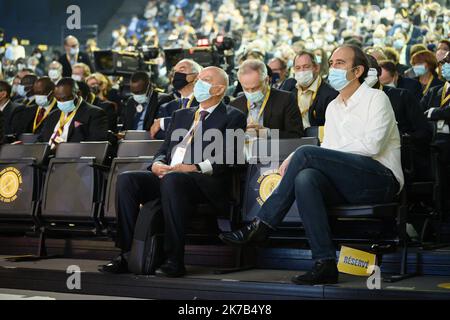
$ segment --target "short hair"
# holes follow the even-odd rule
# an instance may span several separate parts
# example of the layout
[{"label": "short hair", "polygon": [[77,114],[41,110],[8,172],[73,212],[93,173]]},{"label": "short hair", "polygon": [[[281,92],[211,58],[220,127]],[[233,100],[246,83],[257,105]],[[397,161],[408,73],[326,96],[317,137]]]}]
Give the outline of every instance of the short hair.
[{"label": "short hair", "polygon": [[398,72],[396,66],[396,65],[393,61],[389,60],[383,60],[378,63],[381,68],[386,70],[390,75],[392,77],[394,77]]},{"label": "short hair", "polygon": [[44,85],[44,89],[47,93],[48,92],[54,91],[55,87],[55,85],[52,80],[48,77],[42,77],[36,81],[36,83],[38,82],[43,84]]},{"label": "short hair", "polygon": [[449,48],[450,51],[450,40],[443,39],[439,41],[439,44],[443,43],[444,44]]},{"label": "short hair", "polygon": [[91,75],[91,70],[89,66],[83,63],[77,63],[72,66],[72,70],[76,68],[82,68],[83,70],[83,76],[85,77],[89,77],[87,76]]},{"label": "short hair", "polygon": [[27,87],[29,86],[33,86],[36,81],[38,80],[38,77],[34,74],[26,74],[21,80],[21,84]]},{"label": "short hair", "polygon": [[384,50],[384,53],[387,59],[384,60],[390,60],[397,64],[399,63],[399,61],[400,57],[398,53],[394,48],[390,47],[386,47]]},{"label": "short hair", "polygon": [[304,50],[300,50],[296,56],[295,55],[294,62],[294,66],[296,61],[299,57],[306,55],[309,56],[313,64],[313,65],[317,66],[318,64],[317,60],[316,59],[315,55],[312,51]]},{"label": "short hair", "polygon": [[75,97],[77,96],[79,91],[79,87],[76,81],[71,78],[69,78],[65,77],[67,78],[62,78],[61,81],[60,79],[56,85],[56,88],[66,86],[70,86],[71,88],[72,93],[74,96]]},{"label": "short hair", "polygon": [[137,71],[139,72],[136,72],[132,75],[131,80],[132,83],[141,82],[141,81],[145,83],[146,85],[150,84],[150,78],[148,74],[148,73],[141,71]]},{"label": "short hair", "polygon": [[11,86],[8,82],[1,80],[0,81],[0,91],[6,91],[8,95],[9,98],[11,95],[12,88]]},{"label": "short hair", "polygon": [[246,74],[250,71],[255,71],[259,73],[260,77],[260,81],[264,81],[268,76],[268,72],[267,67],[265,63],[259,60],[254,59],[250,59],[243,62],[240,66],[238,72],[238,78],[240,79],[242,75]]},{"label": "short hair", "polygon": [[287,64],[285,60],[277,57],[273,58],[269,61],[269,63],[275,61],[277,61],[280,65],[282,70],[286,70],[287,68]]},{"label": "short hair", "polygon": [[436,57],[431,51],[425,50],[424,50],[417,52],[411,56],[411,62],[410,60],[411,65],[414,65],[420,63],[427,63],[429,67],[429,70],[434,73],[436,71],[434,71],[438,66],[438,62]]},{"label": "short hair", "polygon": [[53,61],[49,64],[49,67],[50,69],[52,65],[57,66],[57,67],[59,70],[63,70],[63,67],[61,63],[57,61]]},{"label": "short hair", "polygon": [[91,93],[90,87],[84,82],[82,81],[77,81],[76,84],[78,85],[79,91],[80,92],[83,99],[87,100],[89,97]]},{"label": "short hair", "polygon": [[340,48],[351,48],[354,53],[354,58],[352,67],[362,66],[364,67],[364,71],[360,78],[359,79],[360,84],[364,83],[366,77],[367,77],[369,69],[369,63],[366,55],[360,47],[352,44],[345,44]]},{"label": "short hair", "polygon": [[191,67],[191,72],[197,74],[199,74],[203,69],[203,67],[199,64],[193,60],[191,59],[184,59],[180,61],[179,60],[178,64],[180,63],[184,63],[184,62],[188,63]]}]

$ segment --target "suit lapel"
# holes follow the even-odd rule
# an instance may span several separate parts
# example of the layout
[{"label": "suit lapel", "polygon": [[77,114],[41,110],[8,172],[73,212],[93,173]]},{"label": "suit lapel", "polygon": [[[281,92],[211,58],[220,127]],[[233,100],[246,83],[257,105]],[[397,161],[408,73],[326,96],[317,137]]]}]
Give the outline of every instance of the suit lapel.
[{"label": "suit lapel", "polygon": [[[78,128],[80,124],[84,124],[88,122],[86,117],[87,113],[87,107],[84,101],[83,101],[76,113],[69,127],[68,135],[67,137],[67,141],[69,141],[73,134],[76,128],[77,129]],[[74,126],[77,124],[77,127]]]}]

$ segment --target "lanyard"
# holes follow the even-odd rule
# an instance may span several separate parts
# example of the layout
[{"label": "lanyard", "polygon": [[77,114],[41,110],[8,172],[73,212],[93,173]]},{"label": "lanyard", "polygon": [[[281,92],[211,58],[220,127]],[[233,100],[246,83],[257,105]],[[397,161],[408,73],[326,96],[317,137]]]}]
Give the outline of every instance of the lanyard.
[{"label": "lanyard", "polygon": [[38,128],[39,128],[50,113],[55,105],[56,103],[56,99],[53,99],[53,102],[52,102],[42,118],[39,123],[37,123],[38,117],[40,112],[39,107],[36,113],[35,118],[33,124],[33,133],[35,133]]},{"label": "lanyard", "polygon": [[60,126],[58,130],[58,136],[61,136],[63,132],[65,125],[66,125],[73,119],[77,112],[83,100],[81,97],[80,100],[75,110],[70,113],[69,114],[66,118],[65,115],[62,111],[61,113],[59,122],[60,124]]},{"label": "lanyard", "polygon": [[192,127],[188,133],[186,137],[189,137],[187,141],[186,142],[186,146],[190,145],[192,141],[199,126],[200,122],[200,106],[199,109],[196,111],[194,119],[194,123]]},{"label": "lanyard", "polygon": [[[311,100],[308,107],[305,111],[301,112],[301,114],[302,116],[306,114],[307,113],[314,102],[316,98],[320,87],[322,82],[322,80],[320,76],[318,76],[318,82],[317,89],[313,94],[311,98]],[[300,99],[304,92],[306,92],[307,91],[302,92],[298,91],[298,95],[297,100],[298,98],[298,104],[300,101]]]},{"label": "lanyard", "polygon": [[423,96],[424,94],[425,96],[428,91],[430,87],[433,80],[434,80],[434,76],[432,75],[425,88],[423,92]]},{"label": "lanyard", "polygon": [[450,94],[448,95],[447,96],[448,86],[448,82],[446,82],[443,88],[443,92],[442,93],[440,107],[443,107],[450,99]]},{"label": "lanyard", "polygon": [[270,87],[269,87],[265,97],[262,105],[258,116],[256,120],[252,118],[251,115],[250,111],[251,107],[250,103],[248,100],[247,103],[248,113],[252,124],[258,124],[260,119],[263,114],[270,96],[271,91]]},{"label": "lanyard", "polygon": [[[192,105],[194,98],[195,98],[194,95],[189,99],[187,106],[186,104],[186,109],[190,109]],[[181,105],[183,108],[183,99],[181,99]]]}]

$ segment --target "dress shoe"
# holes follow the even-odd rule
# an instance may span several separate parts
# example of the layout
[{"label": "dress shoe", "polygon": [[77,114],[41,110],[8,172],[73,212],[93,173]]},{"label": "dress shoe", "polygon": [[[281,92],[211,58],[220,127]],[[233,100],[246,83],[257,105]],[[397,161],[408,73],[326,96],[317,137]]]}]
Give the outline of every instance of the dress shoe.
[{"label": "dress shoe", "polygon": [[172,260],[168,260],[165,264],[163,264],[160,268],[156,270],[155,275],[159,277],[177,278],[182,277],[186,274],[186,270],[183,263],[179,263]]},{"label": "dress shoe", "polygon": [[101,272],[115,274],[120,274],[129,273],[127,260],[121,255],[112,260],[110,263],[106,264],[107,265],[100,266],[99,271]]},{"label": "dress shoe", "polygon": [[324,260],[322,261],[317,261],[314,266],[312,270],[303,275],[299,275],[292,278],[292,282],[299,285],[311,285],[334,284],[338,284],[339,272],[335,260]]},{"label": "dress shoe", "polygon": [[220,234],[219,237],[224,243],[231,245],[246,245],[244,244],[263,242],[267,240],[270,228],[265,224],[259,220],[255,219],[252,223],[245,227],[233,232],[229,232]]}]

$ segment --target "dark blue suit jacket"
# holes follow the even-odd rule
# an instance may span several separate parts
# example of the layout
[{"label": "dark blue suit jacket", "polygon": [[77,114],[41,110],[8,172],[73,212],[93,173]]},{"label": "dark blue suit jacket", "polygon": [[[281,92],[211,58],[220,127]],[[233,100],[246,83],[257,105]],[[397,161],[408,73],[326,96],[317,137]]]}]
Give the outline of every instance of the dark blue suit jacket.
[{"label": "dark blue suit jacket", "polygon": [[[169,129],[171,122],[172,118],[172,114],[176,111],[182,109],[182,100],[183,99],[179,98],[162,105],[161,106],[156,117],[156,119],[164,119],[164,126],[165,130],[160,130],[156,136],[156,139],[160,140],[164,140],[166,135],[166,131]],[[198,107],[199,103],[197,102],[195,98],[194,99],[190,107]]]},{"label": "dark blue suit jacket", "polygon": [[398,77],[397,88],[398,88],[407,90],[414,95],[415,98],[419,101],[421,100],[423,96],[421,83],[415,79],[408,78],[400,76]]}]

